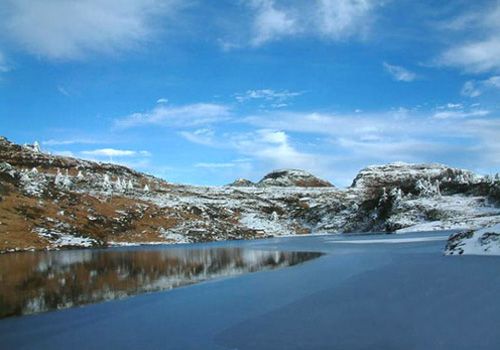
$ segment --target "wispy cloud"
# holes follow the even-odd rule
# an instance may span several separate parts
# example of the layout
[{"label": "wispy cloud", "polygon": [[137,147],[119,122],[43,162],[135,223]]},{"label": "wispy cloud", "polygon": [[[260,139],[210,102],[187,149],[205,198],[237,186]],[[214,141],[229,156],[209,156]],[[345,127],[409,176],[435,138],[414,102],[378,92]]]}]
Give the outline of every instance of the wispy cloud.
[{"label": "wispy cloud", "polygon": [[294,147],[287,133],[281,130],[265,129],[260,129],[253,132],[236,134],[230,135],[229,140],[230,144],[242,155],[256,159],[261,162],[268,168],[300,168],[323,174],[325,170],[323,166],[327,158],[320,155],[300,151]]},{"label": "wispy cloud", "polygon": [[485,40],[469,43],[465,43],[459,46],[453,47],[444,52],[440,58],[440,62],[446,65],[459,67],[468,72],[477,73],[500,70],[500,39],[496,38],[489,38]]},{"label": "wispy cloud", "polygon": [[260,108],[268,108],[277,109],[282,108],[289,107],[291,100],[298,96],[299,96],[305,93],[303,92],[283,90],[263,89],[258,89],[254,90],[248,90],[243,93],[238,93],[234,95],[236,100],[240,103],[245,103],[254,101],[259,103]]},{"label": "wispy cloud", "polygon": [[475,117],[482,117],[486,116],[491,113],[490,112],[489,110],[479,109],[475,110],[466,111],[460,110],[455,110],[439,111],[435,113],[434,112],[433,118],[438,119],[453,119]]},{"label": "wispy cloud", "polygon": [[466,82],[463,86],[461,92],[462,95],[467,96],[472,98],[477,97],[490,90],[500,89],[500,76],[493,76],[489,78],[484,80],[471,80]]},{"label": "wispy cloud", "polygon": [[[195,167],[204,168],[208,168],[214,170],[221,168],[225,169],[230,168],[244,170],[245,174],[259,169],[259,175],[266,171],[278,168],[299,168],[308,170],[325,176],[328,172],[327,168],[330,163],[327,156],[300,151],[293,144],[289,136],[285,131],[270,129],[256,129],[258,130],[239,132],[228,132],[221,134],[214,134],[210,136],[215,140],[209,146],[217,147],[236,152],[241,157],[233,162],[223,163],[198,163]],[[196,143],[200,143],[198,139],[187,139]]]},{"label": "wispy cloud", "polygon": [[205,168],[212,169],[217,168],[215,169],[222,168],[231,168],[235,167],[235,163],[207,163],[202,162],[194,164],[194,167],[199,168]]},{"label": "wispy cloud", "polygon": [[57,88],[58,92],[67,97],[70,97],[71,95],[70,93],[65,87],[61,86],[57,86]]},{"label": "wispy cloud", "polygon": [[342,1],[334,0],[318,0],[314,21],[318,31],[326,37],[338,40],[355,35],[364,35],[372,23],[372,16],[375,9],[384,2],[376,0],[346,0]]},{"label": "wispy cloud", "polygon": [[0,73],[5,73],[11,70],[11,69],[7,63],[7,61],[3,53],[0,50]]},{"label": "wispy cloud", "polygon": [[172,14],[183,4],[179,0],[97,0],[75,1],[46,0],[42,1],[34,0],[4,0],[0,6],[0,26],[5,38],[29,52],[40,57],[57,60],[81,59],[94,53],[105,54],[114,53],[136,47],[150,38],[155,32],[155,20]]},{"label": "wispy cloud", "polygon": [[[489,127],[496,127],[497,119],[491,110],[474,105],[469,106],[459,103],[449,103],[426,111],[415,109],[395,108],[391,110],[378,112],[340,113],[329,113],[282,111],[267,111],[234,118],[251,130],[236,132],[237,131],[216,132],[217,124],[212,128],[203,128],[192,130],[185,130],[180,133],[188,141],[208,146],[236,151],[241,157],[250,158],[263,167],[301,167],[323,174],[329,174],[328,167],[336,167],[349,160],[351,168],[356,164],[361,167],[374,162],[384,162],[396,160],[411,161],[446,161],[459,154],[469,154],[470,158],[459,157],[459,161],[488,159],[490,162],[496,150]],[[297,136],[309,140],[307,144],[298,145],[293,141]],[[472,145],[484,145],[486,152],[475,151]]]},{"label": "wispy cloud", "polygon": [[171,106],[161,103],[150,110],[142,113],[134,113],[119,119],[115,121],[116,126],[126,128],[137,126],[151,125],[183,127],[192,126],[196,126],[213,123],[218,121],[227,120],[231,114],[229,106],[219,104],[207,103],[199,103],[180,106]]},{"label": "wispy cloud", "polygon": [[303,94],[303,92],[296,92],[285,90],[261,89],[255,90],[248,90],[243,93],[239,93],[235,94],[236,100],[241,103],[248,101],[255,100],[262,100],[272,102],[275,104],[282,104],[286,102],[286,101]]},{"label": "wispy cloud", "polygon": [[373,21],[372,13],[384,1],[372,0],[297,0],[284,2],[276,0],[253,0],[247,3],[254,12],[254,17],[252,27],[252,38],[249,43],[254,46],[259,46],[274,41],[289,37],[300,36],[315,36],[329,40],[341,40],[351,37],[366,35]]},{"label": "wispy cloud", "polygon": [[400,66],[390,64],[384,61],[383,65],[384,69],[392,76],[394,80],[399,81],[406,82],[410,82],[414,81],[417,77],[416,73],[412,72],[405,68]]},{"label": "wispy cloud", "polygon": [[215,132],[211,129],[205,128],[201,128],[203,129],[197,129],[193,131],[183,131],[179,132],[180,135],[189,141],[195,143],[203,145],[209,145],[213,146],[216,144],[215,137]]},{"label": "wispy cloud", "polygon": [[59,140],[55,139],[51,139],[43,141],[42,142],[43,145],[50,146],[70,145],[77,144],[96,144],[103,143],[103,141],[102,140],[88,139],[80,138],[82,139],[76,138],[72,139],[61,139]]},{"label": "wispy cloud", "polygon": [[494,0],[477,12],[471,13],[467,12],[458,17],[451,20],[445,27],[449,30],[457,32],[461,34],[463,38],[443,52],[437,59],[437,63],[446,66],[457,67],[467,72],[473,73],[477,73],[500,70],[500,2]]},{"label": "wispy cloud", "polygon": [[299,30],[295,19],[288,12],[283,9],[278,9],[274,1],[272,0],[252,0],[249,3],[255,11],[255,17],[253,25],[253,31],[254,35],[251,41],[252,45],[257,46],[261,45],[269,41],[294,34]]},{"label": "wispy cloud", "polygon": [[322,153],[344,157],[343,163],[335,163],[336,166],[344,166],[346,161],[361,166],[375,162],[386,162],[391,160],[416,161],[432,161],[455,162],[473,169],[480,163],[484,166],[491,167],[499,164],[500,160],[494,160],[494,155],[500,151],[493,135],[497,132],[500,121],[491,111],[483,109],[457,107],[453,106],[449,109],[443,109],[427,111],[417,111],[401,109],[374,113],[363,112],[354,115],[344,114],[281,112],[270,112],[248,116],[245,121],[257,127],[278,130],[298,135],[313,134],[320,136],[319,146]]},{"label": "wispy cloud", "polygon": [[143,151],[125,150],[109,148],[100,149],[81,151],[80,153],[85,156],[104,157],[131,157],[142,156],[147,157],[151,156],[151,153],[147,151]]}]

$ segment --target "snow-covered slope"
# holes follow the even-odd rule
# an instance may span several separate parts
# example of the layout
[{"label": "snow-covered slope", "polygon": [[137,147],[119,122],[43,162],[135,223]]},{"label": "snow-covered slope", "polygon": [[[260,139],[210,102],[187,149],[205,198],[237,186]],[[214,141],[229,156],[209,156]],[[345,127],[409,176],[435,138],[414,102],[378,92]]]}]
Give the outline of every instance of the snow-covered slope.
[{"label": "snow-covered slope", "polygon": [[193,242],[315,233],[326,233],[421,230],[459,228],[477,228],[500,223],[500,178],[478,176],[468,171],[450,168],[443,165],[419,165],[398,163],[367,168],[361,171],[350,188],[338,189],[306,172],[298,170],[282,170],[269,173],[256,186],[241,180],[230,186],[208,187],[174,185],[157,178],[115,165],[97,163],[43,153],[38,146],[19,146],[0,137],[0,250],[56,248],[70,246],[103,246],[120,244]]},{"label": "snow-covered slope", "polygon": [[445,250],[445,254],[450,255],[500,255],[500,224],[495,225],[476,230],[468,230],[454,234],[449,239]]}]

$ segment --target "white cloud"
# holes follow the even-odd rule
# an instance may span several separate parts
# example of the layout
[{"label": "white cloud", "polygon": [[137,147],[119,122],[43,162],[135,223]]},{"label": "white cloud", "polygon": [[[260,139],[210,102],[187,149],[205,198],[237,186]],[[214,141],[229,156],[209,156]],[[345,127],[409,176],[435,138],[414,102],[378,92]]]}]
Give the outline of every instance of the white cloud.
[{"label": "white cloud", "polygon": [[481,12],[471,13],[466,13],[459,17],[451,20],[445,27],[450,30],[458,32],[463,38],[457,44],[453,45],[444,51],[437,59],[437,63],[442,65],[460,68],[467,72],[474,73],[479,73],[491,71],[500,71],[500,2],[496,1],[481,9]]},{"label": "white cloud", "polygon": [[384,2],[383,1],[373,0],[297,0],[291,1],[269,0],[254,0],[249,3],[254,12],[252,38],[250,42],[253,46],[257,46],[288,37],[299,36],[317,36],[331,40],[342,40],[350,37],[366,35],[373,21],[373,11]]},{"label": "white cloud", "polygon": [[[378,113],[360,113],[346,114],[324,113],[303,113],[286,111],[280,112],[270,112],[252,115],[242,119],[247,123],[260,127],[307,133],[313,133],[329,135],[370,135],[376,132],[404,132],[405,128],[400,126],[407,118],[408,111],[398,109],[393,111]],[[416,122],[415,126],[419,126]]]},{"label": "white cloud", "polygon": [[198,103],[194,104],[179,106],[172,106],[163,104],[159,104],[149,111],[142,113],[135,113],[115,121],[117,126],[125,128],[144,125],[172,126],[179,127],[195,126],[213,123],[218,121],[227,120],[231,115],[229,107],[225,105],[206,103]]},{"label": "white cloud", "polygon": [[150,152],[146,151],[141,151],[125,150],[109,148],[102,148],[104,149],[88,150],[80,152],[81,154],[86,156],[103,157],[133,157],[142,156],[147,157],[151,156]]},{"label": "white cloud", "polygon": [[[320,141],[320,153],[327,151],[332,155],[345,156],[344,161],[350,161],[361,166],[377,161],[384,162],[388,160],[419,161],[439,161],[447,163],[454,161],[471,168],[480,163],[491,167],[500,161],[493,161],[499,142],[494,140],[498,132],[499,119],[493,112],[482,109],[462,109],[452,108],[448,110],[427,111],[397,110],[375,113],[337,114],[317,113],[271,112],[247,117],[245,121],[257,127],[274,129],[303,134],[315,134],[330,141],[335,147],[328,146]],[[482,149],[471,149],[470,144],[476,145]],[[360,158],[349,158],[350,154]]]},{"label": "white cloud", "polygon": [[[328,173],[327,169],[329,163],[327,157],[317,154],[300,151],[293,145],[288,134],[284,131],[269,129],[258,129],[253,131],[224,133],[217,136],[217,141],[209,145],[236,152],[241,158],[229,163],[200,163],[196,167],[209,168],[213,170],[219,168],[226,168],[241,169],[246,175],[258,173],[260,177],[263,172],[278,168],[299,168],[308,170],[318,174],[323,175]],[[200,143],[197,139],[187,139],[193,142]],[[234,174],[241,176],[243,174]]]},{"label": "white cloud", "polygon": [[297,150],[292,144],[288,134],[284,131],[268,129],[260,129],[253,132],[236,134],[231,135],[229,139],[230,144],[242,155],[251,157],[263,163],[264,167],[269,169],[280,168],[301,168],[321,174],[325,173],[326,157]]},{"label": "white cloud", "polygon": [[61,140],[51,139],[43,141],[42,140],[42,144],[48,146],[71,145],[76,144],[94,144],[103,143],[103,141],[102,140],[98,141],[93,139],[83,139],[75,138],[73,139],[63,139]]},{"label": "white cloud", "polygon": [[251,45],[258,46],[272,40],[276,40],[278,38],[295,34],[298,30],[295,20],[290,16],[291,15],[283,10],[277,9],[273,0],[254,0],[250,2],[256,12],[253,27],[254,36],[251,42]]},{"label": "white cloud", "polygon": [[453,110],[441,111],[434,113],[433,118],[438,119],[455,119],[460,118],[479,117],[483,117],[491,113],[490,112],[490,111],[482,109],[477,110],[466,111],[458,110]]},{"label": "white cloud", "polygon": [[8,65],[5,57],[1,51],[0,52],[0,73],[5,73],[9,71],[10,71],[10,69],[9,65]]},{"label": "white cloud", "polygon": [[210,169],[219,168],[231,168],[235,167],[235,164],[233,163],[206,163],[202,162],[200,163],[196,163],[194,166],[198,168],[206,168]]},{"label": "white cloud", "polygon": [[179,134],[189,141],[195,143],[203,145],[209,145],[213,146],[217,144],[214,138],[215,137],[215,133],[212,129],[202,128],[204,129],[199,129],[192,131],[183,131],[179,132]]},{"label": "white cloud", "polygon": [[[490,71],[500,71],[500,38],[488,38],[486,40],[462,44],[451,48],[445,51],[441,56],[439,60],[441,63],[446,65],[461,68],[468,72],[474,73],[478,73]],[[500,30],[499,32],[495,35],[500,35]]]},{"label": "white cloud", "polygon": [[480,96],[482,93],[482,89],[480,89],[475,81],[469,81],[465,82],[461,90],[461,94],[464,96],[467,96],[472,98]]},{"label": "white cloud", "polygon": [[[246,132],[230,132],[217,135],[212,129],[199,129],[192,132],[184,131],[179,133],[189,141],[195,143],[235,151],[240,155],[244,157],[242,161],[235,161],[219,167],[229,167],[229,164],[237,165],[237,163],[251,163],[251,160],[259,162],[264,167],[268,170],[272,168],[301,168],[313,171],[325,172],[322,164],[325,164],[324,159],[322,163],[316,155],[299,151],[293,146],[287,133],[283,131],[271,129],[262,129]],[[208,165],[213,163],[199,163],[198,167],[210,168]],[[217,168],[216,166],[212,166],[211,168]]]},{"label": "white cloud", "polygon": [[498,130],[500,130],[500,119],[476,119],[474,120],[467,120],[461,125],[459,127],[462,133],[468,135],[476,141],[474,146],[471,150],[473,156],[480,160],[485,168],[495,169],[497,173],[500,166],[500,140],[498,136]]},{"label": "white cloud", "polygon": [[438,106],[437,109],[463,109],[463,104],[459,103],[447,103],[446,105]]},{"label": "white cloud", "polygon": [[155,102],[158,104],[164,104],[168,103],[168,99],[164,98],[160,98]]},{"label": "white cloud", "polygon": [[284,102],[295,97],[299,96],[303,94],[303,92],[294,92],[286,90],[277,91],[272,89],[259,89],[255,90],[248,90],[243,93],[239,93],[235,94],[236,100],[241,103],[248,101],[255,100],[262,100],[267,101],[274,102],[274,106],[279,107],[277,106],[283,107],[287,105]]},{"label": "white cloud", "polygon": [[463,86],[461,92],[462,95],[470,97],[477,97],[489,90],[496,89],[500,89],[500,76],[493,76],[489,78],[484,80],[471,80],[466,82]]},{"label": "white cloud", "polygon": [[450,123],[460,124],[462,119],[476,119],[488,116],[493,112],[489,110],[476,108],[471,106],[466,108],[459,104],[450,103],[430,111],[421,111],[398,108],[387,111],[375,112],[364,112],[348,114],[338,113],[305,113],[289,111],[278,111],[261,113],[248,116],[242,119],[246,123],[261,128],[268,128],[301,133],[308,133],[331,136],[341,138],[353,138],[361,140],[369,140],[378,139],[382,140],[393,139],[407,139],[410,134],[412,138],[421,139],[428,135],[433,135],[437,133],[446,133]]},{"label": "white cloud", "polygon": [[74,152],[65,150],[61,150],[63,151],[56,151],[53,153],[60,156],[69,157],[75,157],[75,156]]},{"label": "white cloud", "polygon": [[366,139],[362,138],[338,138],[333,141],[333,144],[344,150],[348,153],[362,159],[369,159],[370,164],[374,162],[380,162],[384,163],[403,160],[409,162],[417,162],[422,161],[422,154],[433,154],[437,148],[442,151],[448,149],[446,144],[440,144],[439,142],[419,139],[382,138]]},{"label": "white cloud", "polygon": [[19,45],[32,54],[46,58],[59,60],[80,59],[94,53],[103,53],[107,54],[132,48],[150,39],[155,31],[155,20],[166,15],[172,14],[179,6],[181,2],[177,0],[93,0],[77,1],[55,0],[4,0],[0,6],[0,27],[5,37],[11,40],[14,44]]},{"label": "white cloud", "polygon": [[320,33],[327,37],[338,40],[347,37],[358,34],[364,34],[371,22],[370,12],[382,2],[370,0],[319,0],[315,21]]},{"label": "white cloud", "polygon": [[398,81],[409,82],[414,81],[417,77],[417,75],[403,67],[395,65],[392,65],[388,63],[384,62],[383,65],[384,69],[392,76],[394,80]]}]

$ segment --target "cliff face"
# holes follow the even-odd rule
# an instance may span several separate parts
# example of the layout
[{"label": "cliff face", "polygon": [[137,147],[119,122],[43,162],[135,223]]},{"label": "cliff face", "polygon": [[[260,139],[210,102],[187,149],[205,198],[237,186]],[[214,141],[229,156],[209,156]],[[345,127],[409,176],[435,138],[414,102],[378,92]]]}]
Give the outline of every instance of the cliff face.
[{"label": "cliff face", "polygon": [[383,231],[426,230],[457,228],[475,228],[500,223],[499,195],[500,179],[477,176],[469,171],[450,168],[443,165],[420,165],[399,163],[365,168],[359,173],[349,189],[337,189],[327,182],[301,170],[280,170],[268,174],[257,184],[245,181],[237,181],[234,186],[208,187],[173,185],[162,180],[121,166],[98,163],[43,153],[38,146],[19,146],[0,137],[0,251],[19,249],[39,249],[78,246],[103,246],[123,244],[191,242],[264,237],[293,234]]}]

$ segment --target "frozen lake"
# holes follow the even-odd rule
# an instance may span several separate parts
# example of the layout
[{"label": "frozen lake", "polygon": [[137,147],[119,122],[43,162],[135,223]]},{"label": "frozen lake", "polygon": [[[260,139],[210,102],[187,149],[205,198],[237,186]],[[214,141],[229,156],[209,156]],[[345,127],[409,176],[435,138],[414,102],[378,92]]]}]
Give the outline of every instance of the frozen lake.
[{"label": "frozen lake", "polygon": [[239,275],[241,274],[295,265],[322,255],[314,252],[297,252],[248,249],[244,247],[211,247],[207,245],[191,246],[143,247],[112,249],[99,249],[29,252],[0,255],[0,318],[32,314],[118,299],[143,293],[168,290],[213,279]]},{"label": "frozen lake", "polygon": [[[9,349],[216,349],[500,349],[500,257],[460,256],[444,257],[442,253],[447,233],[437,232],[398,235],[292,237],[266,240],[216,243],[170,248],[138,248],[131,251],[157,251],[156,256],[165,257],[163,251],[186,251],[202,248],[206,251],[232,252],[243,261],[243,256],[274,256],[269,266],[269,259],[249,259],[263,268],[243,267],[229,278],[224,274],[202,279],[171,290],[137,295],[133,297],[33,315],[0,319],[0,348]],[[119,256],[124,250],[111,250]],[[320,258],[310,252],[324,253]],[[299,257],[298,252],[308,253]]]}]

